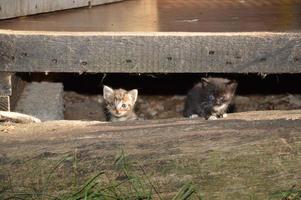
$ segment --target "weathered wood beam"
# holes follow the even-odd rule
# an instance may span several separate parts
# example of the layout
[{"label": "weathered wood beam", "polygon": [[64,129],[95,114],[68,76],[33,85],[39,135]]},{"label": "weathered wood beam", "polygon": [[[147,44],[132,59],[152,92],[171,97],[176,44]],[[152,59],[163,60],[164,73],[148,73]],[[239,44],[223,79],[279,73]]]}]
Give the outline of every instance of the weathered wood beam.
[{"label": "weathered wood beam", "polygon": [[10,73],[0,72],[0,111],[2,110],[6,111],[10,111],[10,98],[9,98],[12,93],[11,80],[11,75]]},{"label": "weathered wood beam", "polygon": [[55,11],[82,7],[88,6],[99,5],[109,3],[123,1],[121,0],[0,0],[0,19],[5,19],[35,14]]},{"label": "weathered wood beam", "polygon": [[1,30],[0,35],[0,71],[13,72],[75,72],[79,73],[88,72],[92,73],[103,72],[150,73],[199,73],[203,72],[230,73],[301,73],[301,33],[279,33],[261,32],[239,33],[186,33],[180,32],[174,33],[170,32],[164,33],[107,33],[51,32],[29,32],[9,31]]},{"label": "weathered wood beam", "polygon": [[10,103],[9,96],[0,96],[0,111],[10,111]]},{"label": "weathered wood beam", "polygon": [[9,73],[4,72],[0,72],[0,96],[10,96],[12,94],[11,81],[11,74]]},{"label": "weathered wood beam", "polygon": [[10,111],[15,107],[16,103],[18,100],[19,96],[22,92],[24,88],[25,84],[25,83],[22,79],[17,76],[13,74],[4,72],[0,72],[0,110],[5,111]]}]

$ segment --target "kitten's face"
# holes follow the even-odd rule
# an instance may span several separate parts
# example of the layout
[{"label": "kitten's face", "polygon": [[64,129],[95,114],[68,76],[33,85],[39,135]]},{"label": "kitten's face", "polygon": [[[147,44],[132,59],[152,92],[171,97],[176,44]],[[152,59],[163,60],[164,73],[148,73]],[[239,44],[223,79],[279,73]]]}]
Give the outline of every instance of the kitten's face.
[{"label": "kitten's face", "polygon": [[208,100],[213,103],[212,104],[217,106],[221,106],[225,104],[229,104],[231,101],[234,95],[237,85],[238,84],[234,81],[226,79],[216,78],[208,78],[206,79],[202,79],[203,87],[205,87],[210,90],[209,91],[210,95],[209,93]]},{"label": "kitten's face", "polygon": [[126,115],[133,110],[138,94],[138,90],[134,89],[134,90],[127,91],[122,89],[118,89],[114,90],[108,86],[104,86],[103,91],[103,96],[105,101],[107,105],[107,108],[110,113],[116,117],[121,117]]},{"label": "kitten's face", "polygon": [[228,92],[218,91],[217,92],[211,95],[209,95],[209,99],[213,102],[214,105],[219,106],[223,105],[224,104],[229,104],[231,101],[234,94],[232,92]]}]

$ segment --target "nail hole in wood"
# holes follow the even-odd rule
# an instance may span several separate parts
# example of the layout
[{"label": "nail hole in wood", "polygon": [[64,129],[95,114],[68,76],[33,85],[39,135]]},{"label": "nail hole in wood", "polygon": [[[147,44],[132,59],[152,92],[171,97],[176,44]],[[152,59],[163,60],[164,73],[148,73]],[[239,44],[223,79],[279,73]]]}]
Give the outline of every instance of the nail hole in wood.
[{"label": "nail hole in wood", "polygon": [[172,57],[168,56],[167,59],[169,61],[173,60],[172,59]]},{"label": "nail hole in wood", "polygon": [[29,55],[25,52],[20,55],[24,57],[28,56]]},{"label": "nail hole in wood", "polygon": [[262,62],[267,60],[266,59],[265,57],[262,58],[260,58],[260,62],[261,60]]},{"label": "nail hole in wood", "polygon": [[84,61],[85,62],[81,62],[82,65],[85,66],[88,64],[88,63]]},{"label": "nail hole in wood", "polygon": [[57,64],[57,59],[52,59],[52,62],[56,64]]},{"label": "nail hole in wood", "polygon": [[230,61],[226,61],[226,65],[231,65],[234,64]]},{"label": "nail hole in wood", "polygon": [[127,58],[126,63],[132,63],[132,60],[128,59]]},{"label": "nail hole in wood", "polygon": [[299,60],[300,59],[295,57],[293,58],[294,62],[298,62]]},{"label": "nail hole in wood", "polygon": [[211,50],[209,51],[209,55],[213,55],[215,52]]}]

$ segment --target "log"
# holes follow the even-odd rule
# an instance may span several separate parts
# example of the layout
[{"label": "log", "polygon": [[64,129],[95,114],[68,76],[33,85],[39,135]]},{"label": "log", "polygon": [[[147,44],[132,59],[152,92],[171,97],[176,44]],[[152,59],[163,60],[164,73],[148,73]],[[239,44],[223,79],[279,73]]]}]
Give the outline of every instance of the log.
[{"label": "log", "polygon": [[[124,190],[130,180],[120,172],[114,164],[118,155],[124,150],[127,171],[136,181],[143,174],[142,167],[149,178],[140,179],[143,183],[151,181],[163,199],[171,199],[185,183],[192,183],[203,199],[264,199],[279,200],[290,191],[295,194],[301,191],[301,159],[300,155],[301,143],[301,110],[293,111],[268,111],[239,113],[229,114],[228,118],[214,121],[180,119],[154,120],[118,123],[107,123],[72,121],[57,121],[32,124],[13,124],[13,128],[0,125],[0,145],[2,158],[0,164],[3,173],[10,171],[8,181],[14,181],[14,191],[24,190],[24,182],[35,184],[38,177],[48,181],[47,195],[61,195],[70,193],[70,177],[75,177],[79,180],[78,184],[84,184],[101,171],[106,174],[97,179],[100,183],[99,187],[106,187],[105,181],[112,184],[123,183],[113,191],[129,191]],[[13,195],[10,191],[4,191],[2,197]],[[153,186],[146,185],[145,189],[153,191]],[[157,195],[153,192],[153,199],[159,199]],[[51,180],[46,179],[51,172]],[[30,187],[25,194],[30,194]]]}]

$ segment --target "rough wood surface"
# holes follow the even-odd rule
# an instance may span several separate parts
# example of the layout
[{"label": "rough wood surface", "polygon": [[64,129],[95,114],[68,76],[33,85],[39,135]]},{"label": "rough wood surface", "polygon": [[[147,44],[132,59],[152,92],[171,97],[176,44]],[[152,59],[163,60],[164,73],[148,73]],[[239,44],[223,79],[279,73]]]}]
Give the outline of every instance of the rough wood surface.
[{"label": "rough wood surface", "polygon": [[10,96],[12,93],[12,81],[11,79],[12,77],[10,73],[0,72],[0,96]]},{"label": "rough wood surface", "polygon": [[98,5],[115,2],[121,1],[123,0],[0,0],[0,19],[5,19],[35,14],[56,11],[61,10],[81,7],[88,6]]},{"label": "rough wood surface", "polygon": [[0,72],[0,112],[1,110],[6,111],[10,111],[10,96],[12,93],[12,89],[11,74],[9,73],[4,72]]},{"label": "rough wood surface", "polygon": [[[121,3],[116,3],[105,6],[96,6],[92,9],[74,9],[66,11],[49,13],[49,14],[9,20],[0,21],[0,29],[42,31],[65,31],[76,32],[80,31],[87,32],[266,32],[293,32],[301,30],[301,25],[300,21],[301,17],[301,0],[199,0],[129,0]],[[71,0],[61,0],[61,2],[67,2]],[[55,2],[59,0],[51,0]]]},{"label": "rough wood surface", "polygon": [[16,75],[11,73],[1,72],[0,73],[0,110],[7,111],[11,111],[15,106],[17,102],[19,97],[23,90],[25,85],[25,81],[24,81],[19,77]]},{"label": "rough wood surface", "polygon": [[[11,124],[0,126],[0,173],[3,185],[13,183],[13,189],[2,192],[2,195],[10,196],[15,193],[24,193],[24,185],[32,185],[26,189],[26,194],[35,193],[30,191],[30,187],[36,189],[40,187],[44,189],[43,180],[47,183],[47,195],[61,195],[69,191],[72,177],[77,177],[80,184],[84,183],[101,171],[105,172],[105,176],[99,177],[98,182],[108,180],[126,182],[127,177],[117,171],[113,163],[123,148],[126,155],[126,159],[132,167],[128,167],[131,174],[141,174],[140,166],[144,168],[149,178],[164,199],[171,199],[184,183],[192,182],[204,199],[260,199],[281,200],[285,191],[301,191],[301,110],[294,111],[271,111],[240,113],[230,114],[228,118],[215,121],[177,119],[113,123],[86,122],[74,121],[60,121],[44,123],[19,125]],[[47,179],[49,173],[51,173],[51,179]]]},{"label": "rough wood surface", "polygon": [[0,111],[10,111],[10,101],[9,96],[0,96]]},{"label": "rough wood surface", "polygon": [[142,73],[177,73],[196,72],[247,73],[251,72],[260,73],[301,73],[301,33],[180,33],[78,33],[34,32],[0,31],[0,71],[17,72],[75,72],[79,73],[90,72],[119,72]]}]

